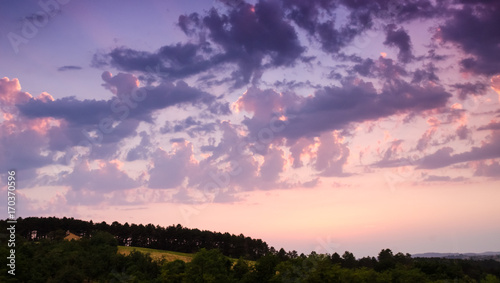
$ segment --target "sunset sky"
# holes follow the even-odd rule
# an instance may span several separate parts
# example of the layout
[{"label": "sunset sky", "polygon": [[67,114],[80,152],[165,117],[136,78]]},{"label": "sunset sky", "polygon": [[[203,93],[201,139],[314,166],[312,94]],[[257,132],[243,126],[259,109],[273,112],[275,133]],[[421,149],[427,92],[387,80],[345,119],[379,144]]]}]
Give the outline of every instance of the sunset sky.
[{"label": "sunset sky", "polygon": [[[42,0],[38,1],[0,1],[0,160],[1,194],[7,196],[7,169],[17,169],[17,216],[68,216],[84,220],[161,225],[180,224],[187,227],[245,235],[265,240],[270,246],[306,253],[353,252],[356,257],[377,254],[383,247],[407,253],[500,251],[500,1],[491,0],[389,0],[361,1],[339,0],[290,0],[262,1],[224,0],[202,1],[94,1]],[[7,197],[1,197],[0,211],[7,211]]]}]

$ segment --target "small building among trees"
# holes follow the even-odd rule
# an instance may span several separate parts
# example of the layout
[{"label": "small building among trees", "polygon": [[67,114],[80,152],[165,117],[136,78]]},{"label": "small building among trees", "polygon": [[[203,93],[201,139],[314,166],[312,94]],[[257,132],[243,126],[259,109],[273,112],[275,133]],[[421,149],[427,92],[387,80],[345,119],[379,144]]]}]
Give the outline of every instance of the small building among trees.
[{"label": "small building among trees", "polygon": [[80,240],[81,238],[81,237],[73,233],[71,233],[68,229],[66,232],[66,237],[65,235],[64,240],[69,240],[67,241],[76,240]]}]

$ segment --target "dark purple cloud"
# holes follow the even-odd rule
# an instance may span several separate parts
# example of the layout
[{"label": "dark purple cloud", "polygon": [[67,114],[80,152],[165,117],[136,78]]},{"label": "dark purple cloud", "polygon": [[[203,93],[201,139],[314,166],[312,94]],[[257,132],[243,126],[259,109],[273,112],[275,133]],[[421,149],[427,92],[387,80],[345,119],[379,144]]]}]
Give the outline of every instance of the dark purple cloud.
[{"label": "dark purple cloud", "polygon": [[407,76],[408,74],[404,67],[399,64],[392,59],[388,58],[379,57],[377,61],[369,58],[363,60],[358,64],[353,65],[353,71],[361,75],[366,77],[377,78],[385,80],[389,80],[398,79]]},{"label": "dark purple cloud", "polygon": [[62,66],[57,69],[59,71],[65,71],[80,70],[83,68],[79,66],[67,65],[66,66]]},{"label": "dark purple cloud", "polygon": [[439,33],[443,40],[457,44],[468,57],[461,61],[461,66],[464,71],[487,75],[493,75],[500,72],[500,29],[497,28],[500,26],[500,2],[496,1],[463,1],[466,5],[461,9],[457,9],[451,12],[451,16],[440,28]]},{"label": "dark purple cloud", "polygon": [[363,76],[368,77],[374,76],[374,72],[376,67],[375,63],[373,59],[367,58],[360,63],[353,66],[353,70],[359,74]]},{"label": "dark purple cloud", "polygon": [[454,164],[464,162],[491,159],[500,157],[500,132],[494,131],[490,139],[478,147],[473,147],[468,151],[456,154],[452,154],[454,150],[450,147],[445,147],[438,150],[434,153],[424,157],[419,162],[418,169],[433,169],[445,167]]},{"label": "dark purple cloud", "polygon": [[[324,0],[306,1],[295,0],[291,1],[282,1],[286,11],[287,18],[291,19],[297,26],[303,29],[316,40],[321,44],[322,50],[328,53],[337,53],[344,47],[351,43],[354,38],[372,27],[373,23],[372,18],[372,11],[366,7],[350,7],[351,2],[341,3],[350,8],[346,23],[342,26],[335,21],[334,13],[340,5],[337,1]],[[369,8],[373,8],[377,5],[373,5]]]},{"label": "dark purple cloud", "polygon": [[112,66],[122,70],[130,72],[137,71],[150,75],[154,74],[163,78],[176,79],[188,77],[205,71],[229,60],[227,56],[223,54],[216,54],[210,57],[206,54],[202,43],[198,45],[188,43],[184,45],[180,44],[161,47],[159,51],[153,52],[139,51],[125,47],[120,47],[113,50],[107,54],[98,54],[94,55],[92,66],[99,67]]},{"label": "dark purple cloud", "polygon": [[[299,42],[295,29],[285,20],[284,11],[279,1],[260,1],[254,6],[245,3],[231,8],[225,13],[212,9],[203,16],[196,13],[188,15],[181,15],[178,20],[178,26],[189,36],[195,37],[202,33],[206,33],[209,41],[197,38],[197,43],[178,44],[163,46],[156,52],[139,51],[124,47],[117,48],[107,54],[99,54],[94,57],[94,66],[101,66],[109,64],[123,70],[151,73],[155,71],[162,76],[173,78],[182,78],[203,72],[222,64],[230,64],[237,67],[230,76],[237,87],[260,77],[260,69],[282,66],[289,66],[295,64],[305,49]],[[264,57],[271,58],[269,63],[264,64]]]},{"label": "dark purple cloud", "polygon": [[262,62],[265,55],[271,59],[269,65],[274,67],[279,66],[292,66],[304,51],[299,41],[295,30],[288,22],[284,20],[284,14],[281,5],[278,1],[260,1],[254,6],[247,4],[238,6],[238,8],[232,10],[227,14],[219,14],[216,10],[212,10],[202,19],[203,27],[209,31],[209,37],[214,43],[223,48],[227,60],[236,64],[238,68],[232,75],[235,80],[239,80],[243,83],[249,82],[255,71],[263,67]]},{"label": "dark purple cloud", "polygon": [[141,138],[140,144],[133,148],[128,152],[126,157],[126,161],[145,160],[150,156],[151,149],[153,148],[153,145],[151,141],[150,137],[145,131],[138,133]]},{"label": "dark purple cloud", "polygon": [[[145,87],[137,88],[136,84],[130,81],[129,77],[134,75],[121,73],[111,78],[109,72],[105,72],[102,77],[107,83],[103,85],[117,95],[109,100],[79,100],[73,97],[66,97],[61,99],[44,101],[32,98],[26,103],[16,105],[23,115],[30,118],[51,117],[65,120],[71,124],[82,125],[96,125],[104,119],[110,117],[119,120],[130,118],[135,118],[146,121],[151,121],[151,114],[153,111],[177,105],[188,104],[198,106],[212,106],[211,104],[216,103],[216,97],[200,90],[189,86],[183,81],[177,81],[175,84],[170,82],[165,82],[153,87]],[[208,109],[215,114],[229,114],[229,109],[227,105],[218,103],[215,107]]]},{"label": "dark purple cloud", "polygon": [[498,161],[493,160],[490,164],[488,164],[484,162],[480,162],[475,171],[474,175],[477,176],[493,177],[496,178],[500,177],[500,165]]},{"label": "dark purple cloud", "polygon": [[414,57],[412,53],[412,48],[411,41],[410,37],[406,31],[402,28],[397,29],[396,25],[391,24],[387,26],[386,31],[386,37],[384,43],[384,45],[397,47],[399,49],[398,58],[400,62],[406,63],[410,62]]},{"label": "dark purple cloud", "polygon": [[283,1],[283,5],[289,10],[287,17],[294,21],[294,23],[301,28],[305,29],[309,34],[315,34],[318,24],[318,20],[321,13],[324,12],[331,14],[337,5],[337,1],[329,0],[315,0],[306,2],[298,0],[291,0],[289,1]]},{"label": "dark purple cloud", "polygon": [[458,127],[456,131],[456,135],[460,140],[464,140],[470,137],[471,133],[471,130],[466,126],[468,125],[462,125]]},{"label": "dark purple cloud", "polygon": [[357,82],[344,82],[343,87],[329,87],[316,91],[314,95],[305,99],[304,103],[294,107],[289,107],[286,112],[290,116],[289,125],[283,130],[283,136],[294,139],[302,136],[317,135],[321,132],[329,130],[344,129],[350,123],[354,122],[373,121],[385,117],[397,114],[419,113],[423,111],[443,107],[451,95],[442,88],[434,86],[420,86],[409,84],[403,81],[397,80],[390,84],[386,84],[379,94],[371,83]]},{"label": "dark purple cloud", "polygon": [[210,122],[211,123],[206,123],[200,120],[197,120],[191,116],[183,120],[179,121],[178,120],[173,122],[167,121],[166,123],[160,130],[161,133],[186,133],[192,138],[193,138],[199,135],[204,135],[215,132],[217,128],[216,123]]},{"label": "dark purple cloud", "polygon": [[438,1],[435,5],[433,1],[425,0],[412,0],[406,1],[384,0],[362,1],[340,0],[339,2],[346,7],[355,12],[360,13],[360,12],[367,13],[374,19],[380,19],[389,22],[394,22],[405,23],[420,19],[427,19],[441,16],[446,9],[446,3]]},{"label": "dark purple cloud", "polygon": [[439,81],[439,77],[436,74],[437,68],[431,63],[428,64],[424,66],[426,68],[422,69],[418,69],[413,72],[413,76],[412,83],[416,83],[429,82],[437,83]]},{"label": "dark purple cloud", "polygon": [[382,159],[372,164],[370,166],[381,168],[401,167],[408,166],[414,166],[416,161],[409,157],[400,157],[401,146],[404,141],[402,140],[395,140],[390,143],[388,147],[383,153]]},{"label": "dark purple cloud", "polygon": [[470,95],[477,96],[486,94],[487,90],[489,89],[489,85],[481,82],[477,82],[473,83],[468,82],[466,83],[459,83],[451,85],[452,87],[458,91],[458,97],[463,100],[467,98]]},{"label": "dark purple cloud", "polygon": [[500,122],[490,122],[489,124],[480,127],[476,130],[500,130]]},{"label": "dark purple cloud", "polygon": [[436,130],[435,128],[431,128],[424,133],[418,141],[417,144],[416,148],[418,151],[422,151],[426,150],[429,145],[434,134]]},{"label": "dark purple cloud", "polygon": [[110,114],[110,101],[98,100],[79,100],[74,97],[66,97],[52,101],[44,101],[32,99],[26,103],[17,105],[18,108],[23,115],[29,118],[51,117],[59,119],[64,119],[70,123],[75,124],[83,125],[98,124],[100,120],[104,118]]}]

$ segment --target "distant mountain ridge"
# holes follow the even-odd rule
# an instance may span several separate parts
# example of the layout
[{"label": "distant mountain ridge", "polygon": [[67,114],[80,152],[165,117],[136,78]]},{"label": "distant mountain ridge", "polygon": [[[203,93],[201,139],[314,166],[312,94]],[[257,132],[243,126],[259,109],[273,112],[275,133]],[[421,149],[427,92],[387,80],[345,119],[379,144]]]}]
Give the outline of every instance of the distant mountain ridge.
[{"label": "distant mountain ridge", "polygon": [[440,253],[432,252],[424,253],[412,254],[412,257],[415,258],[419,257],[420,258],[447,258],[464,259],[480,257],[489,258],[495,257],[499,257],[500,259],[500,251],[496,252],[488,251],[489,252],[477,253]]}]

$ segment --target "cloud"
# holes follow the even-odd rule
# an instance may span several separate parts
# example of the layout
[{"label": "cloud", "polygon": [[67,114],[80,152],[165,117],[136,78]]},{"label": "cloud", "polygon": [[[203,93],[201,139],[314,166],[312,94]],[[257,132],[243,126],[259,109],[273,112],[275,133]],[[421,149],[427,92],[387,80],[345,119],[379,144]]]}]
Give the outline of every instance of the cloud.
[{"label": "cloud", "polygon": [[317,28],[319,19],[321,12],[331,13],[337,7],[337,3],[334,1],[326,1],[316,0],[305,2],[298,0],[293,0],[289,1],[283,1],[283,5],[289,10],[287,17],[293,20],[296,25],[306,30],[310,34],[314,34]]},{"label": "cloud", "polygon": [[358,80],[344,82],[341,87],[325,87],[320,90],[316,91],[314,95],[305,98],[304,102],[294,107],[289,107],[286,112],[289,117],[287,126],[281,134],[286,137],[294,139],[304,136],[316,136],[323,131],[345,129],[349,124],[354,122],[373,121],[396,114],[421,113],[422,111],[440,108],[444,106],[451,95],[440,87],[431,85],[421,86],[413,85],[397,79],[391,84],[386,84],[378,94],[372,84]]},{"label": "cloud", "polygon": [[401,22],[407,22],[419,19],[426,19],[438,16],[442,13],[443,8],[439,2],[435,5],[430,0],[404,1],[406,2],[387,1],[383,0],[379,1],[356,1],[342,0],[341,3],[347,7],[355,11],[358,10],[367,11],[375,17],[380,19]]},{"label": "cloud", "polygon": [[[95,144],[94,154],[99,153],[95,149],[106,149],[98,145],[102,143],[115,143],[125,138],[136,134],[135,130],[141,121],[152,122],[154,111],[174,106],[190,105],[200,108],[206,107],[209,112],[215,115],[225,115],[230,113],[228,106],[218,101],[216,97],[210,94],[189,86],[181,80],[175,83],[165,82],[153,87],[138,87],[139,82],[135,75],[120,73],[114,77],[108,72],[103,72],[102,77],[105,82],[104,86],[116,95],[111,100],[79,100],[74,97],[66,97],[59,99],[26,98],[16,105],[22,116],[30,119],[43,118],[51,118],[64,120],[58,126],[49,131],[51,139],[51,148],[60,150],[62,147],[73,146],[85,140]],[[15,103],[9,97],[10,104]],[[111,148],[105,150],[110,153]]]},{"label": "cloud", "polygon": [[453,164],[471,161],[478,161],[488,159],[496,158],[500,157],[500,132],[497,131],[493,131],[491,137],[487,141],[483,142],[481,146],[477,147],[473,147],[468,151],[456,154],[452,154],[454,150],[450,147],[445,147],[438,150],[434,153],[421,158],[417,167],[419,169],[433,169],[445,167]]},{"label": "cloud", "polygon": [[21,92],[21,86],[18,79],[14,79],[10,80],[6,77],[0,79],[0,110],[6,113],[14,114],[17,109],[16,109],[15,105],[22,104],[28,102],[32,97],[32,95],[26,92]]},{"label": "cloud", "polygon": [[425,69],[418,69],[413,72],[413,76],[412,83],[420,83],[425,82],[423,83],[430,82],[436,83],[439,81],[439,77],[436,74],[437,68],[432,63],[428,63],[430,64],[425,65]]},{"label": "cloud", "polygon": [[488,85],[481,82],[472,83],[468,82],[466,83],[459,83],[451,85],[454,88],[458,90],[459,98],[463,100],[467,98],[470,95],[477,96],[486,94],[487,89]]},{"label": "cloud", "polygon": [[353,71],[363,76],[367,77],[378,78],[386,80],[390,80],[399,79],[408,75],[407,70],[399,64],[395,63],[392,59],[388,58],[379,57],[379,59],[375,61],[369,58],[365,59],[358,64],[353,66]]},{"label": "cloud", "polygon": [[468,57],[462,60],[460,64],[464,71],[478,74],[489,75],[494,75],[500,72],[500,30],[497,28],[500,24],[500,6],[498,2],[494,1],[481,3],[463,2],[467,3],[463,8],[450,11],[451,17],[440,27],[439,36],[445,41],[456,43]]},{"label": "cloud", "polygon": [[65,71],[69,71],[80,70],[83,68],[79,66],[67,65],[66,66],[62,66],[57,69],[57,70],[61,72]]},{"label": "cloud", "polygon": [[402,145],[404,141],[400,139],[391,142],[386,150],[384,151],[382,159],[370,165],[374,167],[385,168],[396,167],[409,166],[413,166],[415,163],[413,159],[405,157],[400,157],[401,153],[403,149]]},{"label": "cloud", "polygon": [[485,162],[479,162],[479,163],[476,168],[474,175],[477,176],[493,177],[496,178],[500,177],[500,165],[498,161],[492,160],[489,165]]},{"label": "cloud", "polygon": [[493,121],[488,124],[480,127],[476,130],[482,131],[483,130],[500,130],[500,122],[497,122]]},{"label": "cloud", "polygon": [[456,136],[458,136],[460,140],[464,140],[471,136],[471,130],[466,126],[468,125],[462,125],[458,127],[456,131]]},{"label": "cloud", "polygon": [[[338,53],[341,49],[345,47],[358,35],[372,27],[372,16],[370,11],[354,8],[350,10],[347,19],[347,23],[341,26],[335,22],[335,17],[332,16],[339,5],[333,1],[308,1],[307,3],[296,1],[283,1],[287,12],[287,17],[292,19],[299,27],[303,29],[316,40],[320,43],[322,50],[328,53]],[[325,17],[327,15],[330,17]]]},{"label": "cloud", "polygon": [[52,118],[63,119],[72,124],[85,125],[98,124],[99,121],[110,115],[110,102],[102,100],[79,100],[74,97],[66,97],[52,101],[42,101],[31,98],[27,103],[19,104],[17,106],[21,113],[23,115],[29,118],[52,117]]},{"label": "cloud", "polygon": [[313,138],[300,138],[300,139],[296,141],[290,146],[289,145],[289,150],[291,154],[292,162],[292,167],[295,168],[299,168],[303,166],[304,164],[301,157],[305,156],[312,157],[313,153],[311,152],[311,148],[315,142]]},{"label": "cloud", "polygon": [[126,157],[126,161],[145,160],[150,156],[150,152],[153,145],[151,141],[150,136],[144,131],[143,131],[138,134],[141,138],[140,144],[133,148],[128,152]]},{"label": "cloud", "polygon": [[33,129],[20,128],[13,123],[3,122],[0,126],[0,169],[3,172],[13,169],[18,170],[23,170],[39,168],[52,163],[52,153],[46,154],[45,155],[47,140],[43,132],[40,132]]},{"label": "cloud", "polygon": [[73,171],[62,176],[61,180],[57,182],[63,185],[68,185],[75,191],[93,191],[101,193],[111,192],[117,190],[121,190],[133,188],[139,186],[140,184],[139,180],[135,180],[129,177],[127,173],[121,169],[122,163],[116,160],[112,161],[107,161],[99,160],[99,167],[96,169],[91,169],[89,162],[86,160],[82,160],[81,162],[77,162],[76,166],[74,166]]},{"label": "cloud", "polygon": [[263,181],[270,182],[275,182],[279,180],[279,174],[283,172],[285,164],[284,153],[282,149],[273,148],[265,155],[263,164],[259,167],[259,174]]},{"label": "cloud", "polygon": [[217,130],[217,124],[213,122],[206,123],[200,120],[197,120],[191,116],[190,116],[183,120],[177,120],[173,122],[167,120],[165,124],[161,129],[160,127],[160,132],[164,134],[167,133],[186,133],[192,138],[200,135],[204,136]]},{"label": "cloud", "polygon": [[350,153],[350,151],[346,143],[343,143],[341,138],[338,135],[338,133],[323,133],[319,138],[319,145],[314,161],[314,168],[318,171],[320,176],[335,176],[339,177],[352,175],[344,172],[343,168],[346,163]]},{"label": "cloud", "polygon": [[0,169],[4,172],[11,169],[24,170],[23,175],[28,179],[35,176],[33,173],[35,169],[52,163],[53,154],[47,151],[47,144],[48,140],[46,134],[51,128],[53,123],[58,124],[54,119],[27,119],[19,116],[19,111],[16,105],[26,103],[31,100],[42,102],[45,101],[51,101],[52,97],[48,93],[43,93],[34,99],[31,94],[21,91],[21,85],[17,79],[9,80],[7,77],[0,79],[0,111],[3,112],[3,120],[0,124]]},{"label": "cloud", "polygon": [[417,150],[422,151],[426,150],[429,145],[432,138],[437,129],[433,127],[427,130],[418,141],[416,146]]},{"label": "cloud", "polygon": [[356,80],[344,81],[342,87],[325,87],[315,91],[313,95],[306,97],[301,97],[291,92],[283,93],[278,93],[273,90],[261,90],[257,88],[251,88],[240,97],[235,104],[237,109],[246,111],[253,114],[252,118],[245,117],[242,124],[246,125],[251,137],[257,137],[265,132],[271,136],[271,140],[278,140],[283,137],[292,140],[297,140],[302,137],[316,137],[327,131],[347,129],[351,123],[357,123],[367,121],[375,121],[381,118],[399,114],[418,114],[427,110],[443,108],[451,95],[442,88],[431,84],[421,86],[407,83],[401,80],[394,80],[390,83],[385,84],[380,93],[374,88],[373,84],[357,79]]},{"label": "cloud", "polygon": [[493,76],[490,81],[491,83],[491,88],[500,95],[500,75],[495,75],[497,76]]},{"label": "cloud", "polygon": [[[261,69],[283,66],[290,66],[295,64],[305,50],[300,44],[296,31],[285,19],[281,5],[278,1],[260,1],[254,6],[247,3],[230,8],[226,14],[220,14],[218,10],[213,9],[202,15],[195,13],[188,15],[181,15],[178,20],[178,26],[189,36],[196,36],[202,33],[206,33],[206,39],[196,38],[197,43],[180,43],[164,46],[154,53],[134,50],[126,47],[117,48],[107,54],[95,54],[93,66],[111,65],[126,71],[140,71],[146,73],[152,73],[155,69],[163,76],[173,79],[189,77],[223,64],[229,64],[236,67],[230,76],[237,87],[260,78]],[[269,59],[269,63],[264,63],[264,58]]]},{"label": "cloud", "polygon": [[118,95],[125,95],[130,93],[135,90],[139,87],[139,80],[135,75],[127,73],[119,73],[114,76],[108,71],[102,73],[101,77],[105,83],[103,85],[106,89],[110,90],[113,94]]},{"label": "cloud", "polygon": [[171,152],[167,152],[159,147],[153,154],[152,167],[148,172],[150,176],[148,183],[148,188],[161,189],[167,189],[180,187],[196,166],[196,162],[194,162],[192,143],[185,141],[183,142],[177,142],[173,144],[173,149]]},{"label": "cloud", "polygon": [[466,180],[464,177],[457,177],[453,178],[449,176],[427,175],[423,182],[462,182]]},{"label": "cloud", "polygon": [[406,31],[402,28],[397,29],[397,27],[393,24],[389,24],[386,29],[386,36],[384,44],[388,46],[394,46],[399,49],[398,58],[401,62],[406,63],[410,62],[413,58],[411,41],[410,37]]},{"label": "cloud", "polygon": [[[397,19],[401,22],[427,18],[440,14],[442,7],[425,0],[411,1],[397,5],[389,1],[361,2],[316,0],[305,3],[301,1],[265,1],[259,0],[253,5],[240,0],[234,5],[226,5],[225,9],[212,9],[203,13],[193,13],[179,16],[177,26],[190,38],[189,42],[164,45],[154,52],[137,50],[124,46],[116,48],[105,54],[99,53],[94,56],[93,67],[112,66],[125,71],[136,71],[171,79],[182,79],[214,69],[231,72],[225,80],[214,80],[204,77],[213,83],[232,82],[235,88],[259,81],[264,71],[272,68],[293,66],[301,62],[307,62],[315,56],[305,56],[306,49],[298,35],[299,30],[303,30],[307,33],[309,41],[318,42],[323,52],[339,55],[341,50],[349,45],[358,36],[362,36],[365,31],[372,29],[376,19],[388,20]],[[402,28],[387,32],[386,44],[393,45],[399,48],[401,61],[407,62],[412,58],[411,45],[408,34]],[[336,22],[336,13],[346,13],[346,20]]]}]

